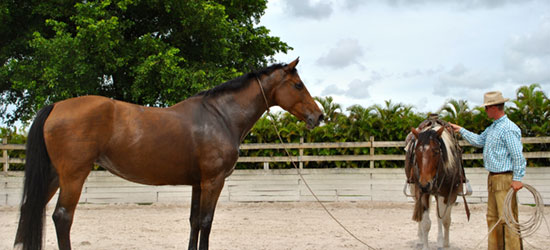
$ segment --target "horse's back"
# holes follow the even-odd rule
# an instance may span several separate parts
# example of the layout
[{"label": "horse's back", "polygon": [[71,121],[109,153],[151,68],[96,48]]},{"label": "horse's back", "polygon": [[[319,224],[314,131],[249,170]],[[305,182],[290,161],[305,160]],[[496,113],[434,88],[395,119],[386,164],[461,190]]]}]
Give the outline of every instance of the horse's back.
[{"label": "horse's back", "polygon": [[[98,96],[84,96],[57,102],[46,122],[44,130],[48,151],[56,168],[79,168],[96,163],[113,173],[131,181],[147,184],[189,184],[196,183],[201,175],[198,165],[200,160],[217,159],[219,154],[220,141],[212,141],[204,148],[205,140],[214,140],[216,136],[204,134],[201,130],[206,126],[208,116],[202,107],[200,98],[191,98],[171,108],[155,108],[142,106]],[[59,166],[69,162],[71,166]],[[197,155],[206,155],[199,160]]]}]

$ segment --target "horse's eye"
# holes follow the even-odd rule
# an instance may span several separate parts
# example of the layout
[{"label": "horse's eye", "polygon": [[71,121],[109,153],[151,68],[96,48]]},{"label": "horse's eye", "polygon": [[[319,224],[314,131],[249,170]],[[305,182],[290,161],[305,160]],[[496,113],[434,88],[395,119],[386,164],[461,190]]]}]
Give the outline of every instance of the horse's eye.
[{"label": "horse's eye", "polygon": [[303,83],[301,82],[297,83],[293,86],[298,90],[302,90],[304,87]]}]

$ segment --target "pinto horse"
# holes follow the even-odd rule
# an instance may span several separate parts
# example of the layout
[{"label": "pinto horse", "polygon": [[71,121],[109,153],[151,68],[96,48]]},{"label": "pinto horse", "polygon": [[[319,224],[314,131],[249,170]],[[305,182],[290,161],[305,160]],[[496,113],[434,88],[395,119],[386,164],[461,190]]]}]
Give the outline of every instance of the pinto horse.
[{"label": "pinto horse", "polygon": [[418,129],[411,128],[411,132],[407,138],[407,143],[406,147],[407,155],[405,165],[406,174],[409,182],[415,184],[413,189],[415,202],[415,206],[412,219],[418,222],[418,230],[419,244],[423,245],[423,249],[429,249],[428,242],[428,235],[431,225],[429,214],[430,198],[432,194],[436,198],[438,221],[438,248],[449,247],[449,229],[451,222],[451,214],[452,206],[456,201],[457,196],[462,187],[462,183],[464,178],[461,155],[461,149],[452,134],[452,130],[440,120],[431,119],[422,123]]},{"label": "pinto horse", "polygon": [[190,218],[190,233],[188,249],[208,249],[209,237],[216,205],[225,180],[233,171],[238,157],[239,145],[255,123],[270,106],[278,105],[306,123],[310,129],[318,125],[323,118],[322,112],[310,95],[300,78],[295,67],[299,63],[297,59],[287,65],[276,64],[257,72],[249,73],[198,94],[168,108],[145,107],[98,96],[84,96],[61,101],[40,110],[31,127],[28,137],[24,187],[19,224],[14,245],[18,248],[35,250],[42,248],[42,236],[45,206],[59,188],[60,190],[58,201],[52,216],[56,230],[59,250],[71,249],[70,232],[74,214],[84,182],[95,163],[122,178],[138,183],[152,185],[192,185],[192,196]]}]

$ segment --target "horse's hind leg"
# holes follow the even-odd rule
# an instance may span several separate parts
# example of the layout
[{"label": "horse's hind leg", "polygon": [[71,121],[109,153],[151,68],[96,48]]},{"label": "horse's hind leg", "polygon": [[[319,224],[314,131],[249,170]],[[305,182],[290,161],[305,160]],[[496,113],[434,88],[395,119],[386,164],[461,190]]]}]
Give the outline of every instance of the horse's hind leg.
[{"label": "horse's hind leg", "polygon": [[55,194],[59,188],[59,177],[53,168],[52,169],[52,177],[50,181],[48,195],[48,199],[47,197],[48,202],[50,201]]},{"label": "horse's hind leg", "polygon": [[[48,185],[48,190],[46,202],[44,205],[44,208],[47,204],[55,194],[57,191],[59,187],[58,176],[54,168],[51,169],[52,173],[47,181]],[[24,231],[23,233],[23,228],[21,225],[21,220],[17,230],[14,244],[15,248],[19,247],[19,245],[23,243],[24,239],[23,240]]]},{"label": "horse's hind leg", "polygon": [[[59,182],[60,192],[56,207],[52,216],[54,221],[57,235],[59,249],[64,250],[71,249],[70,236],[70,230],[73,222],[74,212],[80,197],[83,185],[87,177],[91,170],[92,164],[88,164],[75,168],[77,166],[71,166],[71,169],[77,169],[77,171],[73,171],[69,173],[59,173]],[[65,168],[57,168],[62,170],[62,172]]]}]

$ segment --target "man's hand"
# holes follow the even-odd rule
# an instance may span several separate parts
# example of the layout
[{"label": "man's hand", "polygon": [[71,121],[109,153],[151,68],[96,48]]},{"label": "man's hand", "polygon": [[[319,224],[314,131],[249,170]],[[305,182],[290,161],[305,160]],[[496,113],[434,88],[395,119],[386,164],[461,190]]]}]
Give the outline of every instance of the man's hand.
[{"label": "man's hand", "polygon": [[515,191],[516,191],[520,190],[523,186],[523,183],[520,181],[512,181],[511,186]]},{"label": "man's hand", "polygon": [[455,132],[459,132],[462,127],[458,125],[454,124],[450,122],[447,123],[450,124],[454,131]]}]

